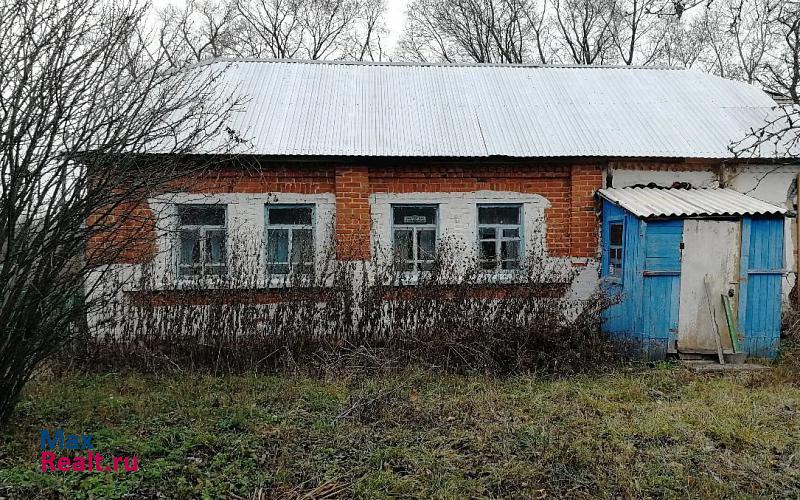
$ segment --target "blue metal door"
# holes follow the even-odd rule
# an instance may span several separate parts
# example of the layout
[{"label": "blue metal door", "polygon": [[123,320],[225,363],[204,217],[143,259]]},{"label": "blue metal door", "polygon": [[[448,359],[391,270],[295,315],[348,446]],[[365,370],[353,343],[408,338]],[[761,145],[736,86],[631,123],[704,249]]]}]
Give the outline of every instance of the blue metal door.
[{"label": "blue metal door", "polygon": [[643,284],[641,320],[640,325],[644,344],[643,347],[649,358],[664,358],[671,343],[673,345],[677,338],[680,289],[681,247],[683,228],[683,220],[649,221],[646,226],[645,247],[643,267]]},{"label": "blue metal door", "polygon": [[781,284],[784,260],[784,222],[782,218],[748,218],[742,220],[742,244],[740,268],[739,325],[744,338],[743,347],[753,357],[776,357],[779,342],[781,315]]}]

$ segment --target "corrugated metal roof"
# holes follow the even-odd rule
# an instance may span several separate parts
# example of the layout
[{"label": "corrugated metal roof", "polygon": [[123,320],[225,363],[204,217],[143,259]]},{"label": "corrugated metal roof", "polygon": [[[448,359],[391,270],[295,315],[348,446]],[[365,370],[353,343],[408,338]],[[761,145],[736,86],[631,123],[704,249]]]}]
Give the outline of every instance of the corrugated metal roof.
[{"label": "corrugated metal roof", "polygon": [[728,158],[730,142],[744,137],[750,127],[758,127],[776,104],[768,95],[752,86],[691,70],[650,67],[390,64],[259,60],[221,61],[198,65],[195,70],[224,69],[222,87],[246,97],[244,109],[233,115],[229,126],[248,141],[239,151],[269,155],[476,157],[495,156],[526,157],[588,156]]},{"label": "corrugated metal roof", "polygon": [[704,189],[676,189],[637,187],[610,188],[597,191],[601,196],[615,203],[639,217],[729,216],[746,215],[782,215],[787,213],[787,209],[764,202],[731,189],[710,188]]}]

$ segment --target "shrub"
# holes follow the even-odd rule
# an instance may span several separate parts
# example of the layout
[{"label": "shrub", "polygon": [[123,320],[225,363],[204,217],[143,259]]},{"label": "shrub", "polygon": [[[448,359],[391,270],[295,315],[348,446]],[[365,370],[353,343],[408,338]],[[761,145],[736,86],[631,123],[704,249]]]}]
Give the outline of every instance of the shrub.
[{"label": "shrub", "polygon": [[[489,275],[463,257],[465,246],[453,240],[442,243],[429,271],[413,276],[400,270],[396,260],[376,248],[374,263],[337,261],[330,251],[311,277],[294,274],[262,277],[246,258],[229,255],[230,268],[224,277],[202,278],[175,290],[154,266],[144,271],[126,299],[107,304],[106,319],[95,335],[75,346],[93,366],[103,369],[172,370],[197,369],[220,373],[287,370],[391,370],[414,364],[450,372],[518,373],[535,371],[572,372],[596,368],[618,358],[599,330],[601,313],[610,302],[598,293],[583,301],[576,298],[572,286],[577,273],[566,259],[547,258],[541,254],[529,254],[518,270]],[[254,249],[243,242],[233,245],[242,256],[252,256]]]}]

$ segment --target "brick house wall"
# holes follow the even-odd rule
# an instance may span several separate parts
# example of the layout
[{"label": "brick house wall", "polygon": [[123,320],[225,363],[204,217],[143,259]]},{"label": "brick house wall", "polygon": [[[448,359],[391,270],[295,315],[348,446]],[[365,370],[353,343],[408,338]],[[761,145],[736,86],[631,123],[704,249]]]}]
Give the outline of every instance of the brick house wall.
[{"label": "brick house wall", "polygon": [[[270,193],[331,194],[335,196],[337,257],[343,260],[370,260],[371,196],[377,193],[466,193],[499,191],[542,196],[550,204],[544,211],[547,255],[558,257],[596,258],[598,246],[598,222],[595,210],[594,192],[604,186],[607,169],[699,171],[712,171],[715,167],[707,162],[649,162],[644,160],[610,162],[590,159],[541,161],[528,159],[514,160],[362,160],[355,162],[255,162],[245,167],[217,168],[181,181],[169,187],[169,191],[202,194],[229,193]],[[90,242],[88,256],[97,263],[141,264],[151,261],[157,251],[154,215],[147,203],[143,201],[132,212],[128,206],[121,208],[137,215],[119,224],[114,215],[102,219],[114,229],[98,232]],[[100,249],[110,246],[126,248],[111,258],[100,259]],[[136,245],[120,245],[124,241],[135,236]],[[99,217],[88,220],[89,224],[98,223]]]},{"label": "brick house wall", "polygon": [[[546,251],[552,257],[593,258],[597,256],[598,230],[594,192],[607,184],[617,187],[652,179],[668,186],[671,179],[699,184],[715,184],[721,163],[707,160],[604,160],[591,158],[550,160],[521,159],[515,160],[462,159],[456,160],[390,159],[361,159],[358,163],[347,161],[271,161],[250,157],[227,166],[208,169],[203,173],[173,183],[166,191],[199,194],[240,193],[290,193],[303,195],[328,194],[335,196],[337,258],[344,260],[369,260],[371,256],[370,227],[372,223],[370,197],[379,194],[396,194],[395,200],[409,193],[451,193],[508,192],[541,196],[550,205],[544,210]],[[146,201],[118,207],[108,213],[94,215],[86,223],[102,228],[88,241],[87,256],[95,264],[143,264],[151,261],[158,250],[155,220],[158,216]]]}]

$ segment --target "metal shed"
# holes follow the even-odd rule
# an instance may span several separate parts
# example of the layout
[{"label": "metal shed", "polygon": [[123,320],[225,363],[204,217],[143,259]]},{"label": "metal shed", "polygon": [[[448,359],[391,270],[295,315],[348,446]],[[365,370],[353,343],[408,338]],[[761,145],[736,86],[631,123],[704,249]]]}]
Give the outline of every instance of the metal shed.
[{"label": "metal shed", "polygon": [[[620,300],[605,312],[603,330],[648,359],[661,359],[672,353],[717,354],[719,344],[724,352],[733,352],[735,346],[754,357],[775,357],[779,342],[781,306],[781,282],[784,271],[784,219],[786,209],[769,204],[730,189],[670,189],[636,187],[599,190],[602,203],[602,249],[601,276],[603,289]],[[738,334],[731,338],[729,324]],[[730,307],[726,315],[726,301]]]}]

